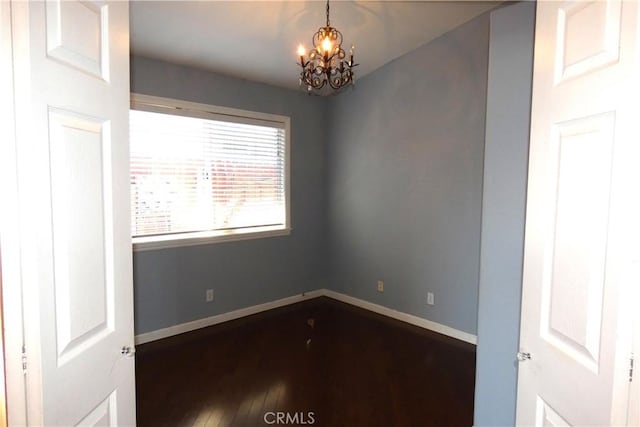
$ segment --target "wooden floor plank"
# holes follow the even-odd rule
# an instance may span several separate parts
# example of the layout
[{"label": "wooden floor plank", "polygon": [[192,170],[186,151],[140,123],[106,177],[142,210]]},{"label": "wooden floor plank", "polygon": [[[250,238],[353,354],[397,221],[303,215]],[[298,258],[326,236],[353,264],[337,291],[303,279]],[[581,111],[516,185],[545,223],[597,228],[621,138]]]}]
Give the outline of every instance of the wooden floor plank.
[{"label": "wooden floor plank", "polygon": [[472,426],[475,365],[475,346],[325,298],[320,298],[140,346],[136,358],[137,418],[138,426],[266,426],[264,419],[266,412],[286,412],[309,425],[309,412],[313,412],[314,425],[322,426]]}]

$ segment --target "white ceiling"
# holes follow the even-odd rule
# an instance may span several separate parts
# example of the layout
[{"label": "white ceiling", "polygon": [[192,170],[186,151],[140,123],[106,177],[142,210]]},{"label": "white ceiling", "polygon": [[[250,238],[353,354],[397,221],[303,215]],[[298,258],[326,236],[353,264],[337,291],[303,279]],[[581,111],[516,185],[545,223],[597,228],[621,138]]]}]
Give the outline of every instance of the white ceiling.
[{"label": "white ceiling", "polygon": [[[140,0],[131,2],[130,11],[131,33],[131,49],[133,54],[201,68],[228,75],[289,88],[298,88],[297,45],[303,43],[308,49],[314,32],[325,23],[325,2],[321,0],[282,1],[155,1]],[[396,58],[464,23],[501,3],[496,1],[337,1],[330,2],[331,24],[343,33],[343,46],[347,52],[352,43],[356,47],[355,61],[360,64],[356,69],[356,78],[360,78]]]}]

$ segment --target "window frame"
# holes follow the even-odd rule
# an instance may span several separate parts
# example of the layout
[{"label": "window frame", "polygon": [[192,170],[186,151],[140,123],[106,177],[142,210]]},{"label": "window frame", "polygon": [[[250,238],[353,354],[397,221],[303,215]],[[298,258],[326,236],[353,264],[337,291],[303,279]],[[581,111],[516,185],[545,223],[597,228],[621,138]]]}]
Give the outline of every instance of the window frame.
[{"label": "window frame", "polygon": [[[131,236],[133,251],[140,251],[191,246],[198,245],[291,235],[290,176],[290,117],[286,116],[218,106],[175,99],[131,93],[130,102],[130,110],[136,110],[237,123],[270,126],[276,124],[285,130],[284,172],[285,220],[285,225],[267,226],[259,226],[220,230],[214,230],[145,236]],[[131,212],[128,219],[131,221]]]}]

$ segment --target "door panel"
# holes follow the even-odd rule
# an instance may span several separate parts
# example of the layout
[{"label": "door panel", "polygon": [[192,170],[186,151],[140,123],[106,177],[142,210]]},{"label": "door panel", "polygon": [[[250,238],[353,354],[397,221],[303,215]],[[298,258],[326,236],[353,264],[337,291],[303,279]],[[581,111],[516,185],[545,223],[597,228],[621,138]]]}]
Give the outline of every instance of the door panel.
[{"label": "door panel", "polygon": [[558,26],[556,40],[555,83],[593,71],[600,67],[612,64],[618,61],[619,53],[621,6],[621,1],[578,1],[564,3],[558,10]]},{"label": "door panel", "polygon": [[542,284],[541,335],[546,342],[595,373],[598,371],[602,316],[608,216],[608,203],[610,195],[611,164],[615,116],[611,112],[558,124],[553,127],[550,143],[551,150],[557,154],[551,174],[556,186],[549,192],[556,195],[555,206],[551,211],[554,217],[554,225],[549,234],[544,256],[551,269]]},{"label": "door panel", "polygon": [[536,399],[536,418],[535,427],[565,427],[569,425],[558,413],[541,398],[538,396]]},{"label": "door panel", "polygon": [[108,81],[109,65],[109,7],[103,3],[54,0],[46,3],[47,41],[47,53],[49,57]]},{"label": "door panel", "polygon": [[531,131],[520,346],[532,358],[520,364],[518,383],[517,425],[601,425],[624,424],[628,397],[628,369],[631,346],[629,322],[629,276],[625,273],[638,250],[637,245],[639,210],[635,195],[640,184],[638,177],[637,98],[629,95],[634,91],[636,53],[637,1],[538,1],[537,8]]},{"label": "door panel", "polygon": [[77,424],[80,426],[85,426],[89,427],[98,426],[113,426],[118,425],[117,418],[117,406],[116,391],[114,391],[83,419]]},{"label": "door panel", "polygon": [[62,364],[99,342],[114,331],[113,230],[110,212],[113,208],[110,177],[105,175],[105,171],[112,170],[108,123],[102,120],[82,116],[78,114],[52,109],[49,113],[49,137],[55,299],[58,365]]}]

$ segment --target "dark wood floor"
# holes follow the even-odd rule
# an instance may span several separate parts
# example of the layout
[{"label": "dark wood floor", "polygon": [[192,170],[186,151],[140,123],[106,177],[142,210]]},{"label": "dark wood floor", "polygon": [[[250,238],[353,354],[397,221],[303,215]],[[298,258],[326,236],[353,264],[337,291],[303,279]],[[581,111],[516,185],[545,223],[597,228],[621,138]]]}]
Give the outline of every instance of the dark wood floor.
[{"label": "dark wood floor", "polygon": [[289,425],[346,426],[472,426],[475,361],[474,346],[325,298],[320,298],[167,339],[139,346],[136,361],[137,393],[137,419],[140,426],[264,426],[277,420],[278,412],[289,413]]}]

